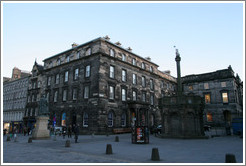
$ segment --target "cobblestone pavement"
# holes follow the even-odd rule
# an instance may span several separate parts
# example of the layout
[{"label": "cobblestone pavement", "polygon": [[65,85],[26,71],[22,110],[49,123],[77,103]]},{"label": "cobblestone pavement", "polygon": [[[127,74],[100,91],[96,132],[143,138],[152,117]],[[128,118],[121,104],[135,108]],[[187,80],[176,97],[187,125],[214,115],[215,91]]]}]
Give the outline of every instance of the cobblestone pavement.
[{"label": "cobblestone pavement", "polygon": [[[230,153],[235,155],[237,163],[243,163],[243,139],[238,136],[223,136],[206,139],[164,139],[153,136],[155,135],[150,135],[150,144],[131,144],[131,134],[119,134],[119,142],[115,142],[116,135],[111,135],[107,136],[103,135],[97,135],[93,136],[89,135],[80,135],[78,141],[80,142],[76,144],[73,138],[64,138],[61,136],[57,136],[55,141],[52,136],[49,140],[33,140],[32,143],[28,143],[28,136],[18,135],[17,143],[13,140],[6,142],[7,136],[3,136],[3,164],[18,163],[97,163],[156,163],[225,163],[225,154]],[[160,161],[151,161],[152,148],[158,148],[160,159]],[[106,154],[106,145],[111,143],[113,154]],[[66,139],[71,141],[71,147],[65,147],[65,146]],[[212,133],[206,133],[211,137]]]}]

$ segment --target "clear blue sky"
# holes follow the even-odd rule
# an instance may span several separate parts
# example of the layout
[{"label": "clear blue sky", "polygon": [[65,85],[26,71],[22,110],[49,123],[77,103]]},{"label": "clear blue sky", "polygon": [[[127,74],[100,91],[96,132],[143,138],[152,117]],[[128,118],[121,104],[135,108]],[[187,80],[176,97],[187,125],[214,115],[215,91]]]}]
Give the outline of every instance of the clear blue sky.
[{"label": "clear blue sky", "polygon": [[42,64],[44,59],[71,48],[71,44],[74,42],[82,44],[93,39],[107,35],[110,37],[112,42],[120,41],[123,48],[131,47],[135,53],[143,57],[151,56],[153,62],[159,65],[159,70],[171,70],[171,75],[176,76],[175,52],[174,45],[178,48],[181,55],[181,76],[192,74],[199,74],[224,69],[231,65],[235,73],[238,73],[243,81],[244,75],[243,55],[244,51],[243,40],[243,3],[89,3],[3,3],[3,49],[2,61],[3,69],[2,74],[7,77],[11,76],[12,70],[15,66],[23,70],[31,70],[36,57],[38,63]]}]

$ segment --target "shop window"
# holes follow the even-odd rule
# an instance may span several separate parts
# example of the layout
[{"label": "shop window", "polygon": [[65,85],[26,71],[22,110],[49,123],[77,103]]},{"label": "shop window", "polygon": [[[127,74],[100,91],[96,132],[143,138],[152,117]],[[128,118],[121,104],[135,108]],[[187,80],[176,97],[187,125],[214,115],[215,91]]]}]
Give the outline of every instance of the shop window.
[{"label": "shop window", "polygon": [[109,112],[108,117],[108,127],[113,127],[113,113],[111,112]]},{"label": "shop window", "polygon": [[124,112],[121,116],[121,126],[124,127],[126,126],[126,114]]},{"label": "shop window", "polygon": [[205,104],[210,104],[211,102],[211,98],[210,94],[205,94]]},{"label": "shop window", "polygon": [[88,113],[84,112],[83,117],[83,127],[88,127],[89,118],[88,117]]},{"label": "shop window", "polygon": [[212,122],[213,121],[212,116],[212,114],[211,113],[207,113],[207,122]]}]

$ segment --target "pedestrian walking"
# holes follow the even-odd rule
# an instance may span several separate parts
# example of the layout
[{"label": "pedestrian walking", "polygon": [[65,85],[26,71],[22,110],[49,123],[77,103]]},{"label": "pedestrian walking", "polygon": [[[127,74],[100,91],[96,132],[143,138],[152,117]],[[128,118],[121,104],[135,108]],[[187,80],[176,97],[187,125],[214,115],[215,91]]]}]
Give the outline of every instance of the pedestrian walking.
[{"label": "pedestrian walking", "polygon": [[63,127],[62,129],[63,139],[65,139],[66,133],[66,129],[67,131],[66,127]]},{"label": "pedestrian walking", "polygon": [[79,125],[76,125],[74,129],[75,139],[75,143],[78,143],[78,139],[79,129]]},{"label": "pedestrian walking", "polygon": [[68,130],[68,138],[71,138],[72,136],[72,127],[73,126],[69,125]]}]

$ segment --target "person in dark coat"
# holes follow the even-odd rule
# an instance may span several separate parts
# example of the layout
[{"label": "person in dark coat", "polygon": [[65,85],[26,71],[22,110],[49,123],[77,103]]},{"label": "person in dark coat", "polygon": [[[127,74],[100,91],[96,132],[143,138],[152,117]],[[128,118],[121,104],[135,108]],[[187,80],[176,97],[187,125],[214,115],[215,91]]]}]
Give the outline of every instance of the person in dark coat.
[{"label": "person in dark coat", "polygon": [[77,142],[78,138],[79,130],[79,125],[76,125],[74,129],[75,139],[75,143],[78,143],[78,140]]},{"label": "person in dark coat", "polygon": [[65,127],[62,128],[63,139],[65,139],[67,128]]},{"label": "person in dark coat", "polygon": [[71,138],[72,132],[72,127],[73,126],[69,125],[68,130],[68,138]]}]

